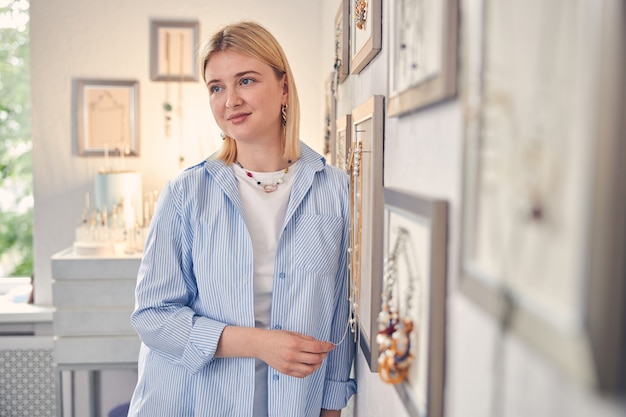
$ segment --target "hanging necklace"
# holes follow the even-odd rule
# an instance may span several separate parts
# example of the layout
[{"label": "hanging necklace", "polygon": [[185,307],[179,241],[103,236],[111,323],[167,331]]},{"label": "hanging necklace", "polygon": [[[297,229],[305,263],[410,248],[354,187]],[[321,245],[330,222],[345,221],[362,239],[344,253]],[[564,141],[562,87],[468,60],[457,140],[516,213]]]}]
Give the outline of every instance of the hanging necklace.
[{"label": "hanging necklace", "polygon": [[354,18],[357,28],[361,30],[365,30],[365,26],[367,21],[367,1],[363,0],[356,0],[355,3]]},{"label": "hanging necklace", "polygon": [[[381,311],[378,318],[379,331],[376,338],[380,352],[378,360],[379,364],[379,376],[385,382],[392,384],[400,383],[406,379],[414,356],[412,351],[411,332],[417,333],[419,329],[415,329],[414,323],[410,315],[415,289],[415,285],[419,280],[414,273],[409,259],[411,236],[407,229],[400,227],[397,232],[396,240],[392,251],[385,261],[384,276],[384,288],[381,295],[382,301]],[[398,263],[401,257],[405,261],[408,278],[406,294],[405,310],[403,316],[400,311],[399,288],[395,288],[398,284]]]},{"label": "hanging necklace", "polygon": [[292,164],[292,160],[288,160],[288,164],[286,168],[282,171],[282,175],[278,178],[268,183],[264,183],[258,179],[253,176],[252,172],[243,167],[243,165],[238,161],[234,162],[245,172],[246,176],[252,179],[256,184],[258,186],[262,189],[267,193],[270,193],[276,191],[279,185],[284,183],[284,179],[285,175],[289,172],[289,168]]}]

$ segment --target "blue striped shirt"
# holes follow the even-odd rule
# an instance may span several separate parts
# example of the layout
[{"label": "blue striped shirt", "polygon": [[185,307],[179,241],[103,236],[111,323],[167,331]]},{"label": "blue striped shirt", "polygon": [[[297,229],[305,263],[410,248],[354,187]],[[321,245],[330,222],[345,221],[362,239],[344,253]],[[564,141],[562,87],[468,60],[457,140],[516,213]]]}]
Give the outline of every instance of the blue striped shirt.
[{"label": "blue striped shirt", "polygon": [[[136,293],[136,308],[132,315],[132,322],[142,341],[139,362],[138,382],[131,403],[129,416],[163,417],[243,417],[252,416],[254,389],[255,362],[253,358],[214,358],[222,330],[227,325],[254,327],[252,243],[245,222],[236,179],[232,168],[220,161],[209,159],[183,172],[168,183],[161,195],[152,221],[139,271]],[[349,314],[347,283],[349,208],[348,177],[346,173],[325,163],[324,158],[302,143],[302,151],[276,253],[270,328],[299,332],[326,341],[339,342],[344,334]],[[350,334],[331,352],[317,371],[302,379],[283,374],[270,367],[268,373],[268,409],[270,417],[318,417],[321,409],[342,409],[356,389],[356,382],[349,377],[356,346]]]}]

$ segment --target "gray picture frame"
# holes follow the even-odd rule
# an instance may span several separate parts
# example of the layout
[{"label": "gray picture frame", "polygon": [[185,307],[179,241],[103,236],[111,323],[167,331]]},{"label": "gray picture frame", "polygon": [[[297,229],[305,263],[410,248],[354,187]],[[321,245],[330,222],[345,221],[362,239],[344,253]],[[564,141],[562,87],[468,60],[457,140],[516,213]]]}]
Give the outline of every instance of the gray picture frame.
[{"label": "gray picture frame", "polygon": [[73,79],[73,126],[77,155],[82,156],[96,156],[113,155],[140,156],[139,82],[134,80],[78,79]]},{"label": "gray picture frame", "polygon": [[[412,283],[419,288],[413,298],[413,310],[407,312],[414,324],[412,347],[413,358],[407,379],[394,386],[410,417],[444,417],[444,403],[446,335],[446,296],[447,280],[449,203],[444,200],[385,186],[384,193],[385,202],[384,222],[384,250],[385,258],[389,257],[393,246],[394,230],[401,226],[412,233],[413,244],[407,246],[406,261],[411,261],[414,273],[419,276],[421,283]],[[406,271],[401,268],[402,260],[398,259],[398,274],[397,278],[400,298],[404,294],[409,283]],[[378,309],[375,304],[371,316],[378,317],[381,305],[381,297],[379,295]],[[376,347],[376,355],[381,354]]]},{"label": "gray picture frame", "polygon": [[[389,86],[390,90],[387,113],[390,117],[401,116],[456,96],[457,92],[457,84],[459,0],[393,0],[390,7],[391,21],[389,28],[390,49],[389,70]],[[406,8],[410,13],[399,9]]]},{"label": "gray picture frame", "polygon": [[165,81],[182,82],[199,80],[199,71],[197,63],[198,57],[199,35],[200,25],[198,21],[174,20],[162,20],[152,19],[150,23],[150,77],[152,81]]},{"label": "gray picture frame", "polygon": [[[472,7],[465,10],[463,92],[464,134],[465,138],[460,291],[500,322],[502,330],[517,337],[553,364],[562,374],[586,387],[608,394],[624,395],[626,388],[626,263],[624,252],[626,245],[625,219],[626,201],[625,166],[618,155],[624,155],[625,147],[621,133],[625,125],[620,105],[626,96],[625,82],[607,89],[571,90],[572,83],[588,80],[563,79],[553,74],[559,68],[539,54],[541,48],[557,49],[562,56],[558,64],[570,67],[578,61],[577,54],[591,53],[573,42],[576,33],[601,32],[598,22],[585,18],[560,21],[554,16],[567,16],[571,10],[522,10],[544,19],[538,22],[540,42],[523,41],[533,49],[520,50],[506,37],[515,35],[498,13],[504,5],[494,0],[472,1]],[[497,166],[511,168],[514,164],[489,148],[489,136],[498,138],[498,143],[524,144],[524,137],[509,138],[495,131],[493,113],[498,112],[498,120],[506,120],[512,108],[519,109],[527,105],[530,114],[566,114],[556,122],[544,121],[543,129],[537,130],[552,147],[559,138],[571,139],[556,146],[556,152],[545,153],[546,147],[533,149],[545,152],[537,161],[549,161],[553,167],[551,172],[543,166],[524,166],[525,173],[552,172],[561,173],[557,187],[540,189],[541,204],[519,205],[532,208],[524,218],[505,204],[499,211],[481,199],[482,193],[504,187],[512,190],[514,176],[496,175],[486,168]],[[531,259],[539,268],[536,275],[512,276],[531,262],[506,268],[493,262],[498,268],[491,267],[484,259],[511,259],[510,256],[486,257],[486,231],[509,230],[509,238],[490,243],[491,248],[506,247],[507,242],[523,242],[533,238],[533,257],[516,249],[516,259]],[[540,100],[523,101],[531,94],[513,94],[505,89],[537,80],[553,82],[538,85]],[[528,68],[517,66],[514,73],[493,73],[504,70],[492,62],[501,62],[508,51]],[[624,40],[601,42],[608,58],[624,48]],[[569,103],[588,109],[568,125],[561,122],[571,115],[571,109],[560,103]],[[551,261],[549,279],[560,279],[553,285],[558,291],[535,290],[538,276],[542,285],[552,284],[545,277],[547,266]],[[489,209],[507,221],[507,228],[490,229],[484,225],[495,223],[497,216],[483,214]],[[569,3],[540,2],[532,7],[575,7]],[[566,256],[554,257],[554,251],[567,244]],[[526,77],[529,68],[545,72],[540,76]],[[584,173],[585,183],[576,182],[572,173]],[[530,125],[521,117],[515,120],[514,126]],[[566,312],[566,321],[555,316],[554,310]],[[531,277],[535,280],[532,288],[520,279]],[[543,106],[552,102],[552,109],[536,108],[540,101]],[[570,213],[568,219],[554,213]],[[521,195],[514,195],[517,201],[525,201]],[[601,114],[599,108],[612,109]],[[597,100],[602,106],[588,104]],[[553,192],[566,189],[569,194]],[[494,44],[507,46],[497,50]],[[556,264],[553,259],[568,260]],[[564,299],[563,293],[574,294]]]}]

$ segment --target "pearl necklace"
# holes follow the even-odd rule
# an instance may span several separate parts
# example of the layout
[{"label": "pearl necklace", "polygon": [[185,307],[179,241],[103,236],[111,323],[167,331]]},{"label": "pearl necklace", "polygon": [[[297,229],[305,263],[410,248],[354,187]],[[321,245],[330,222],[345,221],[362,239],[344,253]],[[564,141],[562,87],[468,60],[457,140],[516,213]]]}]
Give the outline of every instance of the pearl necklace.
[{"label": "pearl necklace", "polygon": [[263,183],[257,179],[253,176],[252,172],[243,167],[243,165],[238,161],[234,161],[240,168],[244,170],[245,174],[250,178],[254,180],[257,185],[267,193],[275,192],[280,184],[284,183],[284,178],[287,173],[292,162],[291,160],[288,160],[288,166],[284,169],[281,177],[269,183]]}]

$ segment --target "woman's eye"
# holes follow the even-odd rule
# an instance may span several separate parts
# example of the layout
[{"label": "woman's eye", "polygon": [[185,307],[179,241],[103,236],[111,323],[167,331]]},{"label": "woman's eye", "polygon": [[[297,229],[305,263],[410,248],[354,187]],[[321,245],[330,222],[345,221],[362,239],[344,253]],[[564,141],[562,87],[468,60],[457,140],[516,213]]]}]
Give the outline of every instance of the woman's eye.
[{"label": "woman's eye", "polygon": [[253,79],[249,78],[245,78],[241,80],[241,84],[244,85],[249,85],[253,83],[254,81]]},{"label": "woman's eye", "polygon": [[221,87],[216,85],[212,85],[214,86],[210,86],[209,89],[210,93],[216,93],[220,91],[221,91]]}]

